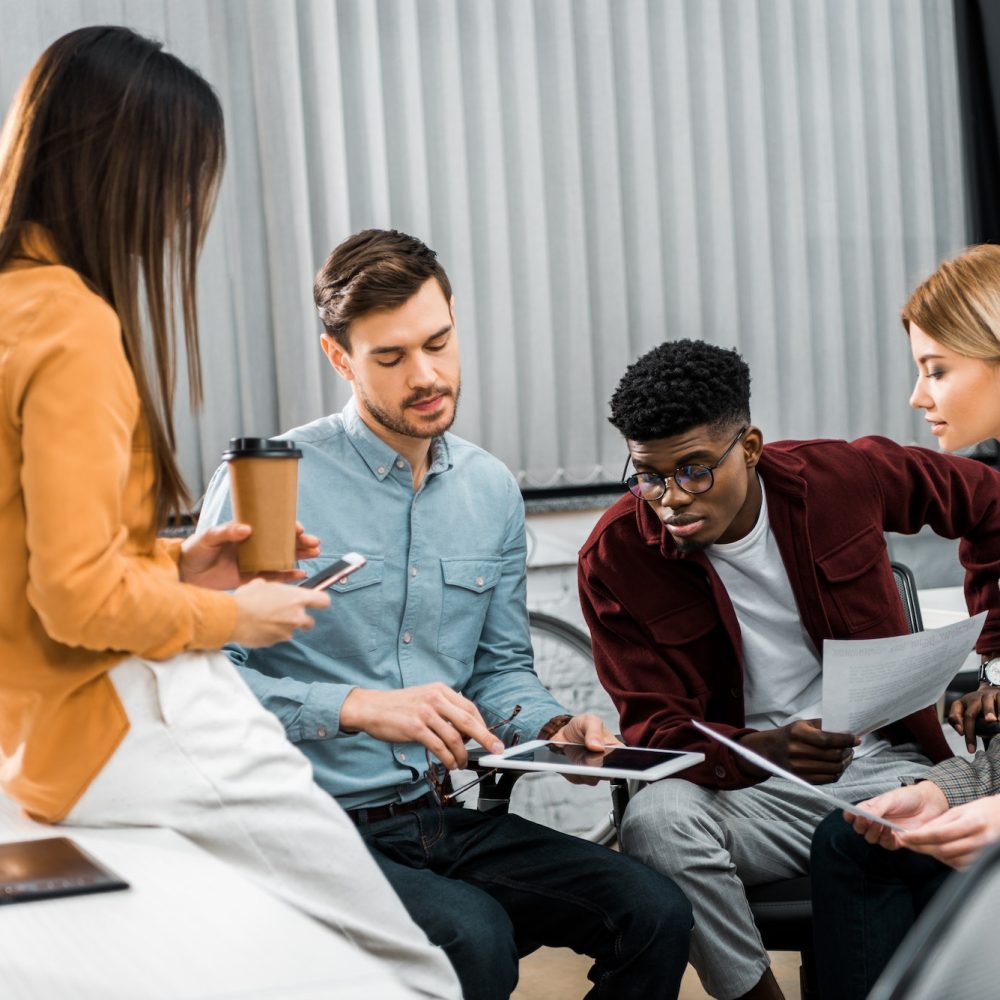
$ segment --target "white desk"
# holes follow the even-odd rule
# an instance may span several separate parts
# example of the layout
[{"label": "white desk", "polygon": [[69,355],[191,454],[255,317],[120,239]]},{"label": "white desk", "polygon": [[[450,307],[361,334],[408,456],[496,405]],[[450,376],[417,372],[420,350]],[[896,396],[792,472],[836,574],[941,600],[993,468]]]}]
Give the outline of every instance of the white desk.
[{"label": "white desk", "polygon": [[129,890],[0,906],[0,996],[6,1000],[264,1000],[406,1000],[412,996],[377,963],[316,922],[249,882],[234,870],[171,831],[159,829],[89,830],[38,825],[19,815],[11,803],[0,796],[0,842],[67,835],[132,884]]},{"label": "white desk", "polygon": [[963,587],[950,587],[918,590],[918,601],[924,621],[925,627],[933,628],[969,617]]},{"label": "white desk", "polygon": [[[925,628],[937,628],[967,618],[968,614],[963,587],[930,588],[918,591],[918,599]],[[960,672],[978,672],[980,663],[979,655],[973,650],[964,662]]]}]

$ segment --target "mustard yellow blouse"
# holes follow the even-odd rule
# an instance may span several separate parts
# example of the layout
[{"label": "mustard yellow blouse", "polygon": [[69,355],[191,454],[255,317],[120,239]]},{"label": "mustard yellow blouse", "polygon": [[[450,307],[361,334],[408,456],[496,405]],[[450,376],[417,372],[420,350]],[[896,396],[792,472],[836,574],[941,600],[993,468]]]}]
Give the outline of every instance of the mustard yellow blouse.
[{"label": "mustard yellow blouse", "polygon": [[237,608],[231,595],[181,583],[178,573],[179,542],[157,538],[153,530],[153,470],[138,396],[114,311],[85,285],[77,273],[60,264],[45,231],[33,225],[24,231],[19,257],[0,272],[0,786],[35,818],[53,822],[65,816],[123,739],[130,723],[106,673],[130,653],[161,661],[185,650],[218,648],[232,636]]}]

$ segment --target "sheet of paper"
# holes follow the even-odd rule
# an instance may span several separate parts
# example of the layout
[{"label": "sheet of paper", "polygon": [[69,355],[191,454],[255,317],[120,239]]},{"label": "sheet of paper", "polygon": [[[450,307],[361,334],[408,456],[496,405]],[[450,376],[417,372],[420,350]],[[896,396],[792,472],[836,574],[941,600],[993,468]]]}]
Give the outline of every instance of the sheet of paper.
[{"label": "sheet of paper", "polygon": [[847,732],[864,735],[932,704],[940,697],[976,643],[986,618],[986,611],[975,616],[940,628],[902,636],[864,640],[825,640],[823,646],[823,684],[822,727],[829,732]]},{"label": "sheet of paper", "polygon": [[851,815],[859,815],[877,822],[887,828],[901,832],[905,832],[903,827],[885,819],[872,812],[861,808],[847,800],[839,798],[827,790],[831,786],[825,785],[812,785],[793,773],[782,768],[761,755],[722,735],[696,720],[691,720],[693,725],[697,728],[762,769],[798,785],[803,786],[841,809],[848,811]]}]

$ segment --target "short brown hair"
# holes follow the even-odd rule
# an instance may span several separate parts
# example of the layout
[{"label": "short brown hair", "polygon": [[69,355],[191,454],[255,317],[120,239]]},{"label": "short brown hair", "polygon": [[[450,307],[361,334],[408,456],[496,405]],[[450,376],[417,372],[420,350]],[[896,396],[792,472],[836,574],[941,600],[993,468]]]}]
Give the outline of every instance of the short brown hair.
[{"label": "short brown hair", "polygon": [[349,326],[352,321],[372,311],[398,309],[431,278],[435,278],[449,304],[452,296],[450,282],[434,251],[418,239],[395,230],[368,229],[349,237],[333,250],[316,276],[314,284],[314,299],[325,331],[349,352]]}]

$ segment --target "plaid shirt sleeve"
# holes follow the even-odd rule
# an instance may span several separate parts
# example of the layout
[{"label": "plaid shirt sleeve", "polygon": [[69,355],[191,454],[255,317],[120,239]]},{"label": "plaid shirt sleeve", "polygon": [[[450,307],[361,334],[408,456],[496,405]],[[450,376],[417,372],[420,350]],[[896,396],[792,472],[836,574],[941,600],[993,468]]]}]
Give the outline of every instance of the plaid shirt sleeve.
[{"label": "plaid shirt sleeve", "polygon": [[936,765],[922,775],[904,778],[903,784],[912,784],[924,780],[931,780],[942,789],[951,808],[990,795],[1000,793],[1000,737],[993,739],[986,751],[979,750],[971,761],[958,757],[952,757]]}]

